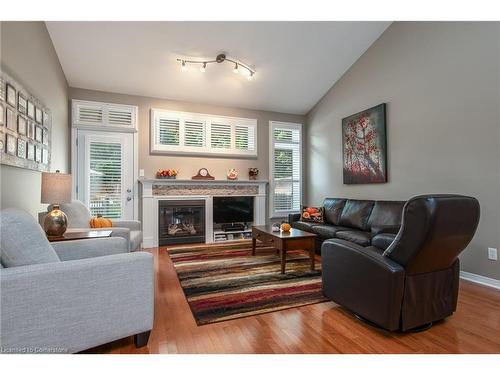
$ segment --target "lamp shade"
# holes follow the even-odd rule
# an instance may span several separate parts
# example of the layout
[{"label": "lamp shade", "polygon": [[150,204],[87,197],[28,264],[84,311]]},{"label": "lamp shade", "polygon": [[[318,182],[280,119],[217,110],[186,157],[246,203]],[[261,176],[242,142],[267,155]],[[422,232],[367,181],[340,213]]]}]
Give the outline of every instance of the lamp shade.
[{"label": "lamp shade", "polygon": [[71,202],[71,195],[72,179],[70,174],[65,174],[57,172],[56,173],[52,173],[42,172],[41,195],[41,203],[48,203],[46,204],[56,203],[58,204]]}]

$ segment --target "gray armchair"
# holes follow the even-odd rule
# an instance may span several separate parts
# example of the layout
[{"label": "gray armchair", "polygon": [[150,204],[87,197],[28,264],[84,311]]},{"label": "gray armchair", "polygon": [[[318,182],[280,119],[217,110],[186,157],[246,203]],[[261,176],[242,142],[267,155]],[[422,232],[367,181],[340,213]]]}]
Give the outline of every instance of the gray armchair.
[{"label": "gray armchair", "polygon": [[23,211],[15,209],[5,209],[0,212],[0,349],[5,353],[74,353],[128,336],[135,335],[136,346],[146,345],[153,324],[154,302],[153,256],[146,252],[130,253],[126,240],[120,237],[49,243],[42,229],[30,215]]},{"label": "gray armchair", "polygon": [[[80,229],[89,229],[92,216],[89,210],[81,201],[75,200],[70,203],[61,204],[61,210],[67,215],[68,221],[68,231],[76,231]],[[111,228],[113,237],[122,237],[126,239],[129,245],[130,251],[134,251],[139,250],[142,242],[141,222],[134,220],[112,220],[114,226]],[[110,228],[104,228],[102,229],[95,229],[98,230],[107,230]],[[51,210],[50,205],[48,210]]]}]

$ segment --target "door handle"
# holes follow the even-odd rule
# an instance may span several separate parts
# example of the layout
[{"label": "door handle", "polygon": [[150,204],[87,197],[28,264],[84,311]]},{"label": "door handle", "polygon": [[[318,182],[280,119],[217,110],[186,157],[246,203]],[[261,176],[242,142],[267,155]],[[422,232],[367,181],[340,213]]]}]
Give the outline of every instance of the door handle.
[{"label": "door handle", "polygon": [[129,193],[131,193],[132,190],[130,189],[125,190]]},{"label": "door handle", "polygon": [[131,197],[127,197],[127,201],[131,201],[133,199]]}]

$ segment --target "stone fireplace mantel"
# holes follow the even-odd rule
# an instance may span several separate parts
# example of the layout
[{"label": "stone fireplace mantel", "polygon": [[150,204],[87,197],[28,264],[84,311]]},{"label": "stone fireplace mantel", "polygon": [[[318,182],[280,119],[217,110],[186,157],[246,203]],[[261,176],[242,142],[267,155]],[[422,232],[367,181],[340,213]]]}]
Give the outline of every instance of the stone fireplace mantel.
[{"label": "stone fireplace mantel", "polygon": [[139,179],[139,183],[142,185],[141,198],[142,207],[141,214],[141,220],[143,224],[143,246],[146,248],[158,246],[158,212],[160,200],[182,200],[201,199],[205,201],[206,244],[213,242],[213,196],[254,196],[254,225],[264,225],[266,221],[266,192],[268,181],[262,180],[189,180],[167,179]]}]

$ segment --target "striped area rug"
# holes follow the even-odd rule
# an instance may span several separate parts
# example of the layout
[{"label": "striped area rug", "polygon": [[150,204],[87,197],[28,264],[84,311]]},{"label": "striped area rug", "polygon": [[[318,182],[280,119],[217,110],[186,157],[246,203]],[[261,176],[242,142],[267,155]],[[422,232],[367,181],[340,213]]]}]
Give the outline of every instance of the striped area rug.
[{"label": "striped area rug", "polygon": [[321,264],[317,259],[315,272],[309,269],[309,258],[307,252],[293,251],[287,253],[286,274],[280,274],[280,258],[271,247],[258,247],[256,256],[251,256],[251,247],[248,243],[215,245],[167,249],[196,322],[200,325],[311,304],[322,302],[327,300],[321,293]]}]

